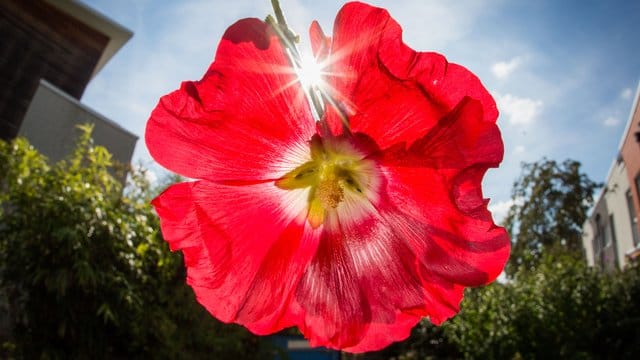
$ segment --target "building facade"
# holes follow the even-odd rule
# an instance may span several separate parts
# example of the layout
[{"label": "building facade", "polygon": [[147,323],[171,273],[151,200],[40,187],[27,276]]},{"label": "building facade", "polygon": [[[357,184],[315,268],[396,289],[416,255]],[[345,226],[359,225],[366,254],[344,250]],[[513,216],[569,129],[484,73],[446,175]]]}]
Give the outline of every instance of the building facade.
[{"label": "building facade", "polygon": [[107,118],[98,114],[80,103],[81,96],[89,82],[109,60],[133,36],[130,31],[81,3],[73,0],[41,0],[37,1],[3,0],[0,4],[0,112],[0,139],[10,140],[19,135],[27,138],[32,145],[52,160],[58,160],[67,154],[60,151],[70,149],[78,133],[72,124],[87,122],[93,123],[95,143],[104,146],[114,154],[114,159],[125,164],[130,163],[137,137]]},{"label": "building facade", "polygon": [[95,144],[107,146],[114,159],[126,164],[132,155],[138,137],[130,133],[114,122],[89,108],[43,79],[40,83],[23,118],[18,135],[27,138],[41,153],[46,154],[49,160],[53,162],[61,160],[71,153],[75,146],[75,136],[79,134],[78,126],[87,123],[93,124],[93,130],[92,137]]},{"label": "building facade", "polygon": [[597,199],[590,216],[583,226],[583,243],[589,264],[610,271],[623,268],[632,262],[637,261],[640,254],[640,225],[638,219],[640,207],[640,117],[640,84],[639,84],[626,127],[619,145],[619,154],[611,166],[605,185]]}]

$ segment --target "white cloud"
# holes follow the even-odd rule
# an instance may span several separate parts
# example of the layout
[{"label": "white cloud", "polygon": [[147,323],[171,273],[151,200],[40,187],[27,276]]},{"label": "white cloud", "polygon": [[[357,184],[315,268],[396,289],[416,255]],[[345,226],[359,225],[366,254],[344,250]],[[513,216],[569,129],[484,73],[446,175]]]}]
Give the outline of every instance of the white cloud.
[{"label": "white cloud", "polygon": [[515,57],[508,61],[504,61],[498,62],[493,64],[491,69],[493,73],[497,78],[501,79],[505,79],[511,75],[521,64],[521,57]]},{"label": "white cloud", "polygon": [[622,99],[627,100],[631,99],[633,93],[631,88],[626,88],[621,91],[620,96]]},{"label": "white cloud", "polygon": [[522,145],[519,145],[515,147],[513,153],[516,154],[520,154],[525,152],[526,148]]},{"label": "white cloud", "polygon": [[613,127],[618,125],[620,122],[621,121],[617,118],[610,116],[605,119],[602,124],[605,126],[609,127]]},{"label": "white cloud", "polygon": [[522,98],[509,94],[501,95],[496,93],[496,98],[498,107],[503,116],[505,116],[510,123],[514,125],[526,125],[531,123],[535,120],[542,110],[543,105],[543,101],[526,98]]},{"label": "white cloud", "polygon": [[511,200],[506,200],[508,201],[503,201],[488,205],[488,210],[492,213],[494,221],[497,223],[499,223],[503,221],[514,202]]},{"label": "white cloud", "polygon": [[510,208],[514,205],[521,205],[524,203],[523,199],[519,198],[516,200],[510,199],[505,201],[501,201],[494,204],[489,203],[488,210],[492,213],[494,221],[499,224],[504,220]]}]

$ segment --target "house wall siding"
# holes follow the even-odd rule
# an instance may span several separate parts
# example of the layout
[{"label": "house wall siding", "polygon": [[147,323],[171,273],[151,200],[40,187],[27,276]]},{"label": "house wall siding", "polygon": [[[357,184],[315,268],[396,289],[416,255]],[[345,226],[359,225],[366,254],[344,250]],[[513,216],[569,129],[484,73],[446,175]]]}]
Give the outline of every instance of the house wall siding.
[{"label": "house wall siding", "polygon": [[17,135],[23,118],[41,79],[45,79],[76,99],[80,99],[91,77],[95,67],[109,41],[109,38],[42,1],[5,0],[0,2],[0,81],[3,85],[0,89],[0,139],[10,140]]}]

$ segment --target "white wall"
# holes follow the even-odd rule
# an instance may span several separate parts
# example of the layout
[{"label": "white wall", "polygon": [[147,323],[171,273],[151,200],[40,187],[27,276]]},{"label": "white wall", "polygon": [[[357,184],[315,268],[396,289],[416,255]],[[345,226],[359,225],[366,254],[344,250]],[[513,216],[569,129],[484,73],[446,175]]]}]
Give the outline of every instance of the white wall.
[{"label": "white wall", "polygon": [[51,84],[42,80],[30,104],[19,131],[18,135],[27,138],[31,144],[53,162],[63,159],[73,150],[78,132],[76,125],[90,123],[94,124],[93,137],[95,144],[106,147],[113,154],[113,159],[124,164],[130,164],[137,137],[110,120],[90,109]]},{"label": "white wall", "polygon": [[627,264],[626,253],[634,247],[632,225],[628,207],[626,193],[630,188],[625,164],[620,157],[612,166],[609,172],[607,181],[593,208],[590,217],[583,226],[583,244],[589,266],[601,265],[598,259],[594,258],[594,239],[598,234],[595,218],[600,214],[602,230],[607,232],[602,236],[608,239],[615,235],[615,249],[610,246],[601,249],[604,253],[606,267],[611,268],[614,255],[617,260],[616,267],[622,270]]},{"label": "white wall", "polygon": [[627,262],[625,253],[634,247],[632,235],[632,226],[627,203],[626,193],[630,188],[626,168],[623,161],[618,161],[614,166],[611,172],[607,184],[609,191],[605,194],[609,215],[613,215],[615,233],[617,245],[617,255],[619,268],[623,268]]}]

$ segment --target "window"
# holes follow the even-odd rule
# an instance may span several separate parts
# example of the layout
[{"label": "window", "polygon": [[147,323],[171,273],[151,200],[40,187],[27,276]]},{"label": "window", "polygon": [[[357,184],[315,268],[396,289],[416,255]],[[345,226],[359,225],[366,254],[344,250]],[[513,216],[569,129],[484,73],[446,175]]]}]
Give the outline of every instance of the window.
[{"label": "window", "polygon": [[610,230],[609,243],[607,243],[612,245],[613,256],[614,260],[614,266],[618,268],[618,249],[616,235],[614,217],[612,213],[609,217],[609,228]]},{"label": "window", "polygon": [[603,258],[602,254],[603,244],[603,227],[600,214],[596,214],[595,219],[595,235],[593,239],[593,246],[594,254],[593,252],[594,259],[594,263],[603,268]]},{"label": "window", "polygon": [[605,227],[603,236],[604,234],[603,248],[610,247],[612,244],[612,238],[613,230],[612,226],[611,217],[610,217],[608,222]]},{"label": "window", "polygon": [[640,241],[638,230],[638,220],[637,216],[633,202],[633,198],[632,194],[629,189],[626,193],[626,197],[631,226],[633,244],[637,246]]}]

